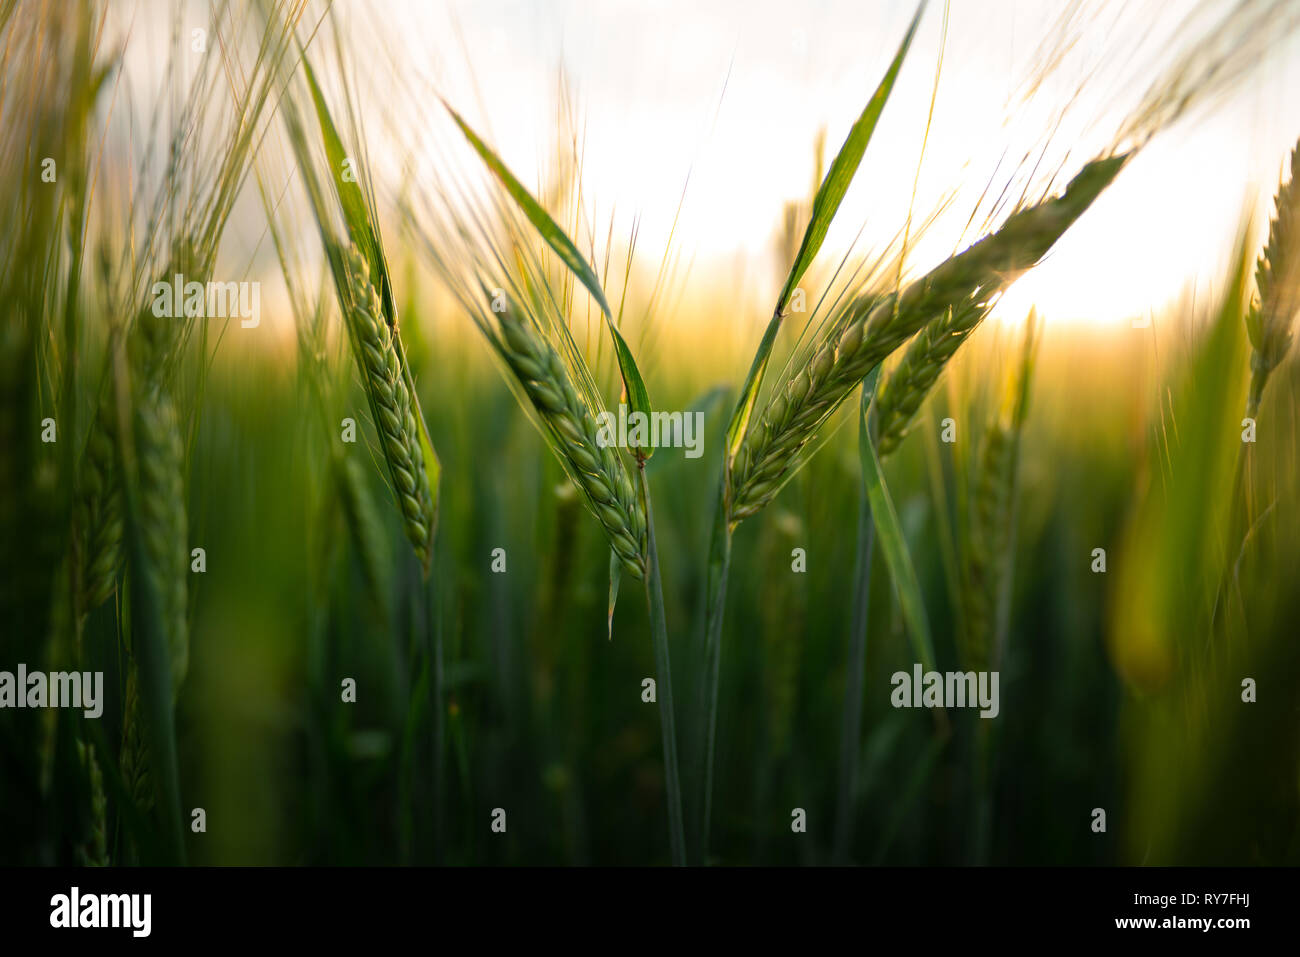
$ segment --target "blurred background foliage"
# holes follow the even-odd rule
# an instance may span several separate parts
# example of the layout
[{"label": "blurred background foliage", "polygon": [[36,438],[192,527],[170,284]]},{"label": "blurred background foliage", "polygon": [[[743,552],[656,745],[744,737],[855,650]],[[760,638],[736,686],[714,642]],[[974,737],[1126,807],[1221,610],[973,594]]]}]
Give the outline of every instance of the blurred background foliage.
[{"label": "blurred background foliage", "polygon": [[[619,605],[612,641],[605,636],[607,553],[599,528],[585,518],[540,439],[523,418],[476,340],[451,337],[420,370],[422,402],[445,464],[430,625],[420,575],[364,441],[347,448],[362,463],[394,573],[376,596],[360,566],[318,435],[300,426],[313,415],[285,362],[251,352],[213,368],[188,491],[192,541],[208,550],[208,573],[192,577],[191,671],[176,712],[184,805],[208,810],[208,833],[186,835],[193,863],[623,863],[667,860],[657,713],[640,695],[653,666],[645,611],[632,600]],[[1143,535],[1152,524],[1200,521],[1206,550],[1225,514],[1212,492],[1184,507],[1171,498],[1241,444],[1232,412],[1218,438],[1196,439],[1200,389],[1186,366],[1217,362],[1209,341],[1138,375],[1153,350],[1148,332],[1044,334],[1022,453],[1019,522],[1008,646],[1002,676],[990,859],[996,863],[1296,863],[1297,724],[1300,672],[1294,629],[1300,599],[1281,571],[1297,561],[1295,366],[1288,366],[1265,403],[1251,473],[1252,488],[1273,505],[1265,531],[1252,539],[1238,617],[1223,635],[1212,631],[1187,576],[1197,556]],[[713,855],[725,863],[817,863],[830,857],[859,474],[852,428],[842,428],[765,515],[737,534],[721,693]],[[954,740],[937,738],[932,713],[891,708],[889,676],[914,662],[887,577],[876,574],[870,626],[855,862],[963,863],[971,841],[970,774],[961,740],[979,719],[952,712]],[[999,375],[1008,335],[992,325],[980,333],[887,471],[931,613],[941,670],[956,670],[955,619],[939,551],[930,465],[942,417],[957,421],[953,462],[981,426],[978,397],[965,383]],[[674,662],[687,696],[702,619],[704,559],[718,444],[698,461],[666,449],[657,459],[658,516]],[[1166,658],[1152,677],[1132,621],[1116,618],[1122,595],[1153,596],[1174,592],[1166,619],[1149,622]],[[726,370],[691,362],[678,389],[662,388],[664,407],[688,406]],[[117,641],[112,604],[94,613],[87,645]],[[45,834],[8,819],[11,836],[48,841],[70,822],[50,820]],[[429,683],[439,654],[444,698],[437,722]],[[365,399],[350,388],[338,411],[360,415]],[[790,811],[808,810],[808,834],[791,834]],[[508,811],[506,835],[488,829],[494,807]],[[356,678],[357,704],[341,703],[341,680]],[[1242,703],[1242,678],[1258,681],[1258,703]],[[706,437],[721,434],[722,404],[706,418]],[[1094,807],[1107,809],[1107,833],[1090,831]],[[794,547],[807,550],[807,573],[791,571]],[[489,571],[496,547],[506,549],[507,573]],[[1091,571],[1096,547],[1107,549],[1107,572]],[[11,813],[21,787],[3,789]],[[30,743],[6,737],[6,751]]]}]

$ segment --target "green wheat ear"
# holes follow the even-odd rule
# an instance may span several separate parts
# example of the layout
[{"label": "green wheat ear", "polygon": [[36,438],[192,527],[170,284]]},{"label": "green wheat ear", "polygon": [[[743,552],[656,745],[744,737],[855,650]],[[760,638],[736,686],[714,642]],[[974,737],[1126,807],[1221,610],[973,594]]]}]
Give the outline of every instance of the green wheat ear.
[{"label": "green wheat ear", "polygon": [[877,451],[882,459],[892,454],[906,436],[922,403],[934,387],[946,366],[962,344],[982,321],[989,309],[976,300],[969,300],[947,309],[941,317],[929,323],[909,344],[901,360],[891,373],[877,396]]},{"label": "green wheat ear", "polygon": [[[733,523],[765,508],[802,463],[801,454],[833,412],[857,388],[863,376],[929,323],[942,321],[951,312],[967,324],[1017,275],[1033,267],[1118,175],[1131,153],[1098,158],[1087,164],[1059,196],[1017,211],[999,228],[893,295],[862,294],[852,301],[795,375],[774,391],[758,421],[745,435],[731,470],[730,502]],[[942,367],[947,344],[930,356],[919,357],[927,366]]]},{"label": "green wheat ear", "polygon": [[82,570],[81,594],[78,598],[78,611],[83,613],[97,607],[112,594],[123,554],[123,524],[121,493],[115,470],[114,456],[115,434],[106,407],[101,403],[88,434],[74,510],[74,527]]},{"label": "green wheat ear", "polygon": [[355,247],[348,247],[345,254],[351,297],[346,309],[346,319],[385,458],[403,518],[404,530],[424,570],[430,566],[435,515],[435,505],[417,422],[418,406],[408,387],[401,356],[383,311],[380,297],[363,258]]},{"label": "green wheat ear", "polygon": [[1264,387],[1271,373],[1283,360],[1291,344],[1293,319],[1300,308],[1300,256],[1295,247],[1300,228],[1300,191],[1297,187],[1297,175],[1300,171],[1300,142],[1291,153],[1289,178],[1280,186],[1275,199],[1275,213],[1270,225],[1267,245],[1257,264],[1256,275],[1258,298],[1247,313],[1246,325],[1253,352],[1251,362],[1252,374],[1247,404],[1247,417],[1257,417]]},{"label": "green wheat ear", "polygon": [[596,418],[574,383],[559,353],[527,324],[508,312],[498,313],[499,334],[495,342],[502,357],[546,427],[549,443],[584,496],[589,508],[602,524],[611,546],[624,570],[638,580],[644,579],[646,552],[646,516],[628,471],[616,449],[598,443]]},{"label": "green wheat ear", "polygon": [[996,670],[1005,636],[1007,591],[1012,571],[1018,464],[1039,335],[1037,316],[1031,311],[1019,360],[1005,382],[1001,409],[981,440],[970,504],[969,526],[961,595],[963,626],[959,631],[958,648],[964,668],[979,671]]},{"label": "green wheat ear", "polygon": [[77,844],[75,851],[78,863],[84,866],[107,866],[109,862],[107,846],[107,802],[102,773],[92,746],[87,745],[84,740],[76,739],[77,756],[89,786],[90,809],[91,815],[88,832],[85,840]]},{"label": "green wheat ear", "polygon": [[188,575],[187,522],[184,487],[184,448],[181,428],[173,400],[160,388],[146,386],[136,398],[134,431],[139,465],[141,509],[141,533],[155,592],[160,602],[159,612],[170,662],[172,695],[175,699],[188,671],[189,647],[187,624],[187,581]]},{"label": "green wheat ear", "polygon": [[133,657],[128,657],[128,662],[123,704],[121,739],[119,758],[119,771],[125,788],[134,806],[142,812],[147,812],[154,807],[154,791],[150,768],[149,748],[142,729],[144,718],[139,693],[138,671]]}]

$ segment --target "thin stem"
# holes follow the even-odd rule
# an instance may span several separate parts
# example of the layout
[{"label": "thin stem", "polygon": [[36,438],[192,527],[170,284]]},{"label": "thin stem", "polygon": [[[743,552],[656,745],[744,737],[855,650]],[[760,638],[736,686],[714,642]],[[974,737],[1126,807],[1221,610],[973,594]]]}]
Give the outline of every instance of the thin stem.
[{"label": "thin stem", "polygon": [[433,814],[433,837],[434,859],[438,864],[444,861],[445,774],[444,770],[445,756],[446,714],[443,691],[444,680],[443,667],[443,640],[441,620],[437,612],[437,574],[436,569],[422,583],[424,614],[423,624],[428,645],[427,652],[428,657],[429,691],[431,700]]},{"label": "thin stem", "polygon": [[[870,592],[871,562],[875,528],[871,512],[865,475],[859,485],[859,508],[852,625],[849,641],[848,666],[842,716],[839,787],[837,801],[833,863],[844,864],[848,862],[853,838],[853,824],[860,738]],[[868,426],[869,391],[864,388],[861,401],[859,442],[872,442],[874,430]]]},{"label": "thin stem", "polygon": [[1238,449],[1229,504],[1229,522],[1225,563],[1220,573],[1210,619],[1210,627],[1207,632],[1207,644],[1212,641],[1220,622],[1220,616],[1226,612],[1224,606],[1229,598],[1236,570],[1235,555],[1239,558],[1240,550],[1244,548],[1248,530],[1252,525],[1253,511],[1249,494],[1250,445],[1243,442]]},{"label": "thin stem", "polygon": [[974,825],[972,829],[972,864],[976,866],[987,866],[992,826],[992,754],[994,729],[980,720],[972,733],[972,755],[975,797],[973,808],[974,814]]},{"label": "thin stem", "polygon": [[656,694],[660,709],[664,752],[665,779],[668,805],[672,862],[675,867],[686,864],[681,791],[671,685],[671,671],[664,605],[649,487],[645,473],[644,460],[638,458],[638,468],[646,512],[647,536],[647,553],[645,585],[654,649],[657,677]]},{"label": "thin stem", "polygon": [[695,762],[699,786],[696,829],[697,842],[696,863],[707,864],[711,810],[713,765],[719,692],[721,640],[731,553],[732,532],[727,512],[725,491],[727,479],[724,468],[710,544],[704,659],[700,689],[701,740]]}]

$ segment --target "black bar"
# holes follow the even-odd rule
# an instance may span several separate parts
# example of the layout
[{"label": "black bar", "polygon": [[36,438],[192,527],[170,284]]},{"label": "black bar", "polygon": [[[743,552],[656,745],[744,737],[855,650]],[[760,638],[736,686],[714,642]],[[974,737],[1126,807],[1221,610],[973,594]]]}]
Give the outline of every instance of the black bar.
[{"label": "black bar", "polygon": [[[21,941],[161,943],[339,945],[408,940],[458,949],[516,939],[530,945],[565,947],[581,939],[615,946],[645,939],[668,947],[701,934],[770,944],[782,939],[830,943],[829,933],[862,943],[912,939],[929,951],[935,943],[1024,943],[1099,939],[1184,942],[1196,936],[1231,946],[1257,933],[1272,937],[1293,927],[1296,869],[1194,868],[787,869],[603,870],[515,869],[223,868],[141,869],[10,869],[0,872],[0,922],[6,945]],[[144,926],[143,911],[127,911],[121,898],[109,903],[119,911],[119,928],[51,927],[51,921],[69,916],[73,886],[84,915],[101,908],[99,895],[149,895],[148,935],[134,936]],[[1119,926],[1134,919],[1155,921],[1149,926]],[[69,898],[62,913],[56,894]]]}]

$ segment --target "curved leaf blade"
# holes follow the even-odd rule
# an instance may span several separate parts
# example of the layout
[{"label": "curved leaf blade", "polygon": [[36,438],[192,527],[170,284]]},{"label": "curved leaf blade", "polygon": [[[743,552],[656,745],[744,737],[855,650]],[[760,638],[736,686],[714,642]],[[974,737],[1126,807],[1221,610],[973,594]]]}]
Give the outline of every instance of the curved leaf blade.
[{"label": "curved leaf blade", "polygon": [[800,246],[750,369],[727,432],[727,462],[733,459],[743,439],[789,299],[819,250],[845,194],[857,171],[911,44],[928,0],[921,0],[905,35],[887,71],[846,138],[815,196],[812,213]]},{"label": "curved leaf blade", "polygon": [[928,621],[918,579],[908,551],[905,538],[875,450],[868,422],[870,401],[874,393],[879,371],[879,365],[863,381],[863,391],[859,422],[859,446],[862,471],[877,535],[894,583],[911,643],[925,670],[934,670],[935,659]]},{"label": "curved leaf blade", "polygon": [[[651,403],[643,380],[631,351],[615,323],[603,290],[593,268],[581,254],[564,231],[511,172],[498,156],[451,106],[444,101],[444,105],[467,140],[543,239],[594,298],[601,310],[613,342],[629,406],[633,412],[641,412],[648,417],[651,413]],[[637,449],[642,458],[649,458],[653,449]]]},{"label": "curved leaf blade", "polygon": [[356,179],[348,180],[343,177],[344,166],[349,160],[321,89],[308,59],[304,54],[302,62],[322,136],[322,140],[330,168],[331,176],[338,195],[349,236],[367,258],[370,267],[380,267],[377,271],[384,281],[381,295],[385,297],[384,307],[391,310],[391,297],[377,234],[373,227],[365,197]]},{"label": "curved leaf blade", "polygon": [[[344,179],[344,163],[349,159],[321,89],[304,51],[301,58],[316,114],[326,155],[349,238],[367,260],[380,295],[385,320],[391,330],[404,381],[413,403],[418,440],[430,489],[432,518],[430,525],[428,544],[431,555],[439,511],[441,465],[420,407],[416,385],[396,323],[396,312],[391,283],[377,226],[357,178]],[[309,188],[309,195],[330,266],[341,295],[346,284],[342,253],[330,239],[319,189]],[[291,126],[291,142],[305,179],[312,180],[305,144]]]},{"label": "curved leaf blade", "polygon": [[891,93],[926,6],[926,0],[922,0],[886,73],[849,133],[816,194],[809,223],[777,304],[776,313],[780,314],[822,245],[829,227],[856,173],[875,128]]}]

